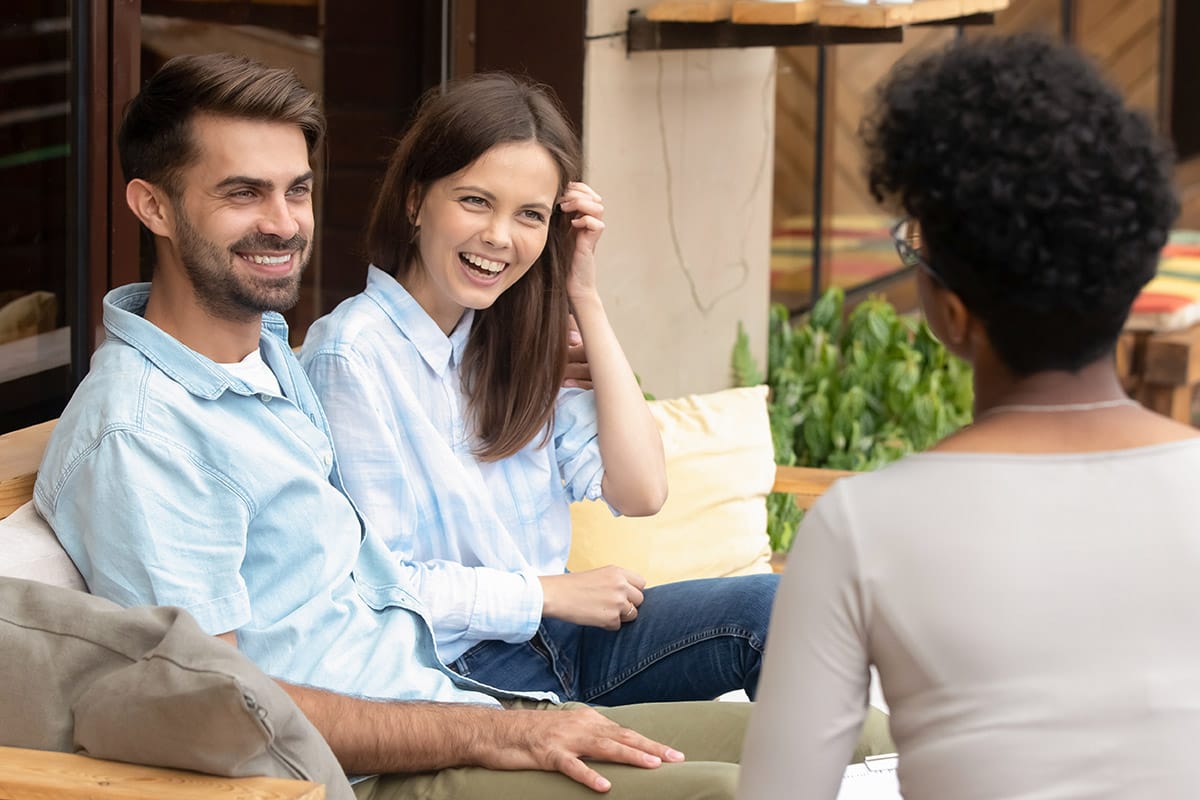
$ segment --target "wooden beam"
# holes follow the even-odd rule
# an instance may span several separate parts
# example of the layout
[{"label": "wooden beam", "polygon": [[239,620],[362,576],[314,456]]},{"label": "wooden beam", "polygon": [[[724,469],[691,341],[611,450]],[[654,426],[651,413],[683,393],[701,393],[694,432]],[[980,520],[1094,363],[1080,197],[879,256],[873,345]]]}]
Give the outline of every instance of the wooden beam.
[{"label": "wooden beam", "polygon": [[326,796],[324,787],[310,782],[263,777],[229,778],[99,760],[80,755],[16,748],[0,747],[0,796],[14,800],[84,799],[89,800],[209,800],[216,797],[232,800],[323,800]]},{"label": "wooden beam", "polygon": [[648,8],[645,13],[648,19],[656,21],[691,22],[714,22],[730,19],[734,0],[660,0]]},{"label": "wooden beam", "polygon": [[724,48],[773,47],[800,45],[876,43],[890,43],[903,41],[903,28],[866,28],[834,27],[811,24],[743,24],[730,21],[708,22],[662,22],[649,19],[641,13],[632,13],[629,19],[627,34],[627,50],[631,52]]},{"label": "wooden beam", "polygon": [[987,14],[1007,8],[1010,0],[913,0],[912,3],[861,4],[841,2],[824,2],[817,17],[820,24],[854,27],[882,28],[949,20],[981,14]]},{"label": "wooden beam", "polygon": [[842,478],[858,474],[851,471],[846,471],[805,467],[777,466],[775,481],[771,491],[794,494],[799,508],[809,509],[815,502],[833,483]]},{"label": "wooden beam", "polygon": [[819,7],[819,0],[803,0],[799,2],[771,2],[767,0],[735,0],[732,11],[732,21],[741,24],[804,24],[816,21]]},{"label": "wooden beam", "polygon": [[0,437],[0,520],[31,499],[37,470],[50,435],[57,421],[52,420],[47,422],[5,434]]}]

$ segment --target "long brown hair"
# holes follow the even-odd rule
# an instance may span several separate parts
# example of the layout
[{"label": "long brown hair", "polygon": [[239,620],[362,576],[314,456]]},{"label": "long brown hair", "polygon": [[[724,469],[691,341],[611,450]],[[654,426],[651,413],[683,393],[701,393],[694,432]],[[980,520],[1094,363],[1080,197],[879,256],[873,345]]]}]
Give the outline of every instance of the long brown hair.
[{"label": "long brown hair", "polygon": [[[401,279],[419,264],[418,232],[412,221],[429,185],[467,167],[493,147],[501,143],[534,141],[544,147],[559,168],[558,194],[581,175],[581,145],[551,89],[505,73],[483,73],[452,82],[444,92],[434,88],[421,100],[414,119],[392,156],[368,225],[367,250],[371,263]],[[468,414],[478,440],[474,455],[485,460],[497,460],[516,453],[544,430],[553,417],[556,397],[565,375],[569,304],[565,284],[570,266],[570,220],[556,208],[549,222],[546,248],[525,275],[499,296],[491,307],[477,311],[463,359],[463,388],[468,398]]]}]

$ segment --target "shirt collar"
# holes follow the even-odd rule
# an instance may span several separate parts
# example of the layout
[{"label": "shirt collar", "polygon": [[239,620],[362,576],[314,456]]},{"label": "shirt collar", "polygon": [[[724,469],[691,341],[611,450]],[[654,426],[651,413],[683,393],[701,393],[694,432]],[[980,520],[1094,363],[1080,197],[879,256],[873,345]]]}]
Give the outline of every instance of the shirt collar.
[{"label": "shirt collar", "polygon": [[377,303],[407,339],[411,342],[428,366],[440,377],[444,377],[445,371],[460,366],[473,323],[474,310],[468,308],[451,334],[447,336],[437,324],[397,280],[386,272],[372,265],[369,269],[365,294]]},{"label": "shirt collar", "polygon": [[[136,349],[157,367],[194,395],[213,400],[229,388],[242,394],[247,393],[246,385],[210,359],[189,348],[143,317],[151,288],[151,283],[136,283],[116,288],[107,293],[103,301],[103,321],[108,335]],[[279,357],[281,347],[286,348],[288,326],[282,316],[274,312],[266,312],[263,316],[260,344],[265,359],[282,383],[292,384],[291,375],[281,375],[278,367],[284,360]]]}]

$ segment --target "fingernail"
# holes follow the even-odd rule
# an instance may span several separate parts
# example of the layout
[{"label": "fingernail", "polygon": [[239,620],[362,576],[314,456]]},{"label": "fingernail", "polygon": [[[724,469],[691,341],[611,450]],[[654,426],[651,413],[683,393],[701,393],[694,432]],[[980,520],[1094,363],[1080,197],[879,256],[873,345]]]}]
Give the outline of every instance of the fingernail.
[{"label": "fingernail", "polygon": [[686,759],[683,753],[674,749],[668,749],[665,755],[668,760],[675,761],[682,761]]},{"label": "fingernail", "polygon": [[568,341],[569,345],[573,346],[577,346],[582,344],[582,338],[580,333],[576,331],[569,331],[568,336]]},{"label": "fingernail", "polygon": [[650,766],[660,766],[662,762],[662,759],[656,756],[650,754],[646,754],[644,758],[645,763]]},{"label": "fingernail", "polygon": [[611,787],[611,783],[606,779],[602,777],[598,777],[595,782],[595,786],[596,790],[601,791],[608,791]]}]

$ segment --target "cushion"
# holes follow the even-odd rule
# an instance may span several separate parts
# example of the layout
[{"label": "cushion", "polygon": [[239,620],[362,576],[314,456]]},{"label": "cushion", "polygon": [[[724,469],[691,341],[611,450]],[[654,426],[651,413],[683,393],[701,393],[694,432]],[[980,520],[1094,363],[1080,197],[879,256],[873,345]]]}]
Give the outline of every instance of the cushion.
[{"label": "cushion", "polygon": [[48,331],[53,329],[57,313],[57,298],[53,293],[45,291],[33,291],[6,302],[0,302],[0,344]]},{"label": "cushion", "polygon": [[650,585],[690,579],[770,572],[770,548],[766,530],[766,496],[774,483],[775,463],[766,404],[767,386],[756,386],[649,403],[663,436],[670,496],[657,516],[641,518],[614,517],[602,501],[572,504],[573,540],[568,566],[573,572],[615,564],[640,573]]},{"label": "cushion", "polygon": [[347,779],[325,742],[283,690],[235,648],[203,632],[187,612],[167,607],[122,608],[99,597],[31,581],[0,577],[0,720],[0,745],[73,752],[111,760],[196,771],[230,777],[264,776],[303,779],[326,784],[328,798],[353,798]]},{"label": "cushion", "polygon": [[60,544],[49,525],[36,510],[33,501],[29,501],[0,521],[0,577],[23,578],[86,592],[86,584],[72,561]]}]

